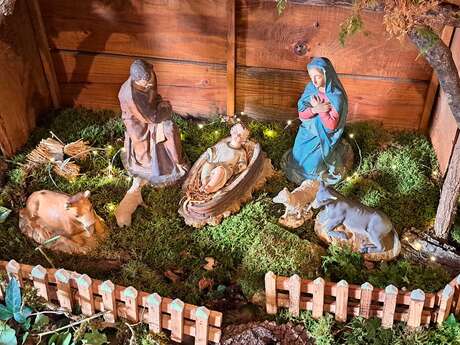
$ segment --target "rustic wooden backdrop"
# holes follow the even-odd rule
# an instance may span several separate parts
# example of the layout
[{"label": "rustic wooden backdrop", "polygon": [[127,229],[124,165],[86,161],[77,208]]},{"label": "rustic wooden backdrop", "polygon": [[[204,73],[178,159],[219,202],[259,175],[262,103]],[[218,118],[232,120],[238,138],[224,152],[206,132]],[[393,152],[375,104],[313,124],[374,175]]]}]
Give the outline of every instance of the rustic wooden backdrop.
[{"label": "rustic wooden backdrop", "polygon": [[[130,64],[135,57],[147,57],[156,67],[161,93],[172,102],[174,109],[183,114],[206,117],[225,113],[227,106],[227,63],[232,54],[227,54],[232,26],[228,19],[229,0],[82,0],[76,1],[40,0],[47,38],[50,46],[64,105],[79,105],[97,108],[118,108],[117,93],[120,86],[127,77]],[[345,47],[341,47],[338,40],[340,25],[350,13],[349,9],[303,5],[301,1],[291,2],[282,16],[277,15],[274,0],[236,0],[235,44],[236,48],[235,96],[236,110],[261,119],[296,119],[296,102],[307,81],[306,65],[312,56],[327,56],[332,60],[348,93],[350,101],[349,120],[380,120],[388,127],[420,129],[426,94],[433,72],[410,42],[390,39],[384,31],[381,14],[369,13],[364,17],[366,31],[348,40]],[[294,52],[296,47],[304,48],[304,54],[298,55]]]}]

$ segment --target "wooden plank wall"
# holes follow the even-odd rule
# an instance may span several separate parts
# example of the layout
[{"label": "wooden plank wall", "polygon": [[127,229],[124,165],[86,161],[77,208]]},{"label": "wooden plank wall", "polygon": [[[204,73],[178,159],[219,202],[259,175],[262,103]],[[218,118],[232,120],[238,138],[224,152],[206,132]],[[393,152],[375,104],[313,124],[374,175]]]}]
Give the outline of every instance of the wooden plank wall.
[{"label": "wooden plank wall", "polygon": [[39,114],[50,106],[51,102],[50,94],[35,40],[34,30],[25,0],[17,0],[13,15],[5,17],[0,27],[0,147],[2,155],[9,157],[26,142],[31,131],[34,127]]},{"label": "wooden plank wall", "polygon": [[[43,14],[64,104],[118,109],[117,91],[127,76],[129,65],[135,57],[146,57],[154,64],[158,75],[160,93],[170,100],[177,112],[207,117],[225,113],[226,109],[227,21],[227,0],[139,0],[121,1],[83,0],[77,1],[39,0]],[[382,23],[382,15],[371,13],[364,15],[366,32],[358,34],[341,47],[338,41],[340,25],[350,13],[349,9],[330,7],[306,6],[299,1],[290,3],[282,16],[277,15],[274,0],[236,0],[236,110],[261,119],[296,119],[295,105],[307,81],[306,65],[313,56],[327,56],[332,60],[350,98],[349,120],[380,120],[388,127],[418,129],[432,71],[423,58],[417,58],[417,51],[408,41],[389,40]],[[305,55],[297,55],[293,48],[304,45]]]},{"label": "wooden plank wall", "polygon": [[[443,175],[447,172],[447,170],[451,155],[457,139],[459,135],[459,131],[456,122],[448,105],[446,97],[443,91],[440,89],[434,109],[429,134],[440,165],[440,169]],[[450,45],[454,60],[458,70],[460,67],[460,29],[455,29]]]}]

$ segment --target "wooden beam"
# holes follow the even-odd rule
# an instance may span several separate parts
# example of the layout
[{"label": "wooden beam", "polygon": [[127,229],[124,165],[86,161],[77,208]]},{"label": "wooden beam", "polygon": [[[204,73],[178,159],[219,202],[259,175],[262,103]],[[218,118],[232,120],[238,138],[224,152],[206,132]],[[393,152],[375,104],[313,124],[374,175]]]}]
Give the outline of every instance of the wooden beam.
[{"label": "wooden beam", "polygon": [[[422,116],[420,120],[419,129],[423,134],[428,134],[429,127],[429,123],[432,115],[433,105],[436,98],[437,92],[439,85],[439,81],[437,75],[433,70],[430,83],[427,92],[425,100],[424,108]],[[442,41],[449,47],[453,36],[455,27],[450,26],[444,26],[441,36]]]},{"label": "wooden beam", "polygon": [[235,115],[235,92],[236,86],[235,82],[236,70],[236,46],[235,42],[236,32],[236,24],[235,26],[236,18],[235,14],[236,10],[236,0],[227,0],[227,14],[228,18],[227,25],[227,116],[231,117]]},{"label": "wooden beam", "polygon": [[41,60],[45,76],[47,80],[51,98],[54,108],[60,108],[60,90],[55,71],[53,61],[51,55],[46,32],[38,0],[31,0],[26,2],[28,7],[30,17],[35,35],[36,42]]}]

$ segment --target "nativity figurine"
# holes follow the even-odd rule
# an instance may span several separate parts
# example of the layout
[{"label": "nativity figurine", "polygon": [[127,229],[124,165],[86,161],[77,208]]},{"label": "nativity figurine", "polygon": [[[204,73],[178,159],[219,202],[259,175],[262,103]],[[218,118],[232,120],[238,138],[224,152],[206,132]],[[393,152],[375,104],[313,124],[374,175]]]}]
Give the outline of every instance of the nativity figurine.
[{"label": "nativity figurine", "polygon": [[60,251],[72,254],[86,254],[97,246],[98,241],[103,240],[107,235],[107,229],[103,221],[95,212],[89,199],[90,195],[90,191],[81,192],[71,196],[66,194],[45,190],[41,190],[31,194],[27,200],[26,207],[20,210],[19,219],[19,226],[21,231],[28,237],[52,250]]},{"label": "nativity figurine", "polygon": [[348,110],[348,101],[346,92],[335,71],[329,59],[322,57],[311,60],[307,67],[308,73],[311,80],[307,85],[298,103],[298,114],[301,122],[293,148],[284,155],[282,162],[282,166],[289,180],[299,185],[306,179],[315,180],[321,180],[329,184],[335,184],[341,180],[345,172],[345,166],[349,160],[353,161],[353,154],[350,145],[344,145],[341,139],[345,126]]},{"label": "nativity figurine", "polygon": [[123,164],[130,174],[134,176],[134,182],[127,195],[121,202],[117,210],[116,215],[119,226],[130,225],[131,221],[131,215],[142,202],[140,188],[147,183],[157,187],[170,185],[180,182],[188,172],[188,164],[182,152],[179,130],[172,119],[173,112],[171,104],[159,95],[156,75],[151,64],[143,60],[139,59],[133,62],[130,68],[130,78],[122,85],[118,96],[122,113],[122,119],[126,129],[125,136],[124,150],[121,155]]},{"label": "nativity figurine", "polygon": [[302,184],[291,192],[287,188],[283,188],[273,199],[273,203],[279,203],[285,205],[285,212],[277,221],[282,225],[291,228],[297,228],[304,224],[304,222],[311,219],[313,215],[311,208],[311,204],[314,200],[319,187],[319,181],[315,180],[305,180]]},{"label": "nativity figurine", "polygon": [[184,197],[181,202],[179,212],[184,218],[187,224],[199,228],[207,224],[218,224],[222,219],[239,210],[242,204],[250,199],[254,191],[262,187],[265,182],[274,172],[270,161],[262,150],[259,143],[249,140],[249,131],[239,122],[231,128],[231,136],[223,139],[219,142],[204,152],[192,167],[188,176],[183,185]]},{"label": "nativity figurine", "polygon": [[315,224],[315,231],[320,238],[327,243],[337,242],[340,244],[345,244],[351,247],[351,249],[362,254],[365,260],[372,261],[391,260],[399,255],[401,248],[401,244],[397,233],[389,217],[380,211],[366,206],[356,201],[346,198],[342,195],[331,188],[320,182],[318,191],[312,205],[312,209],[325,208],[318,213]]},{"label": "nativity figurine", "polygon": [[231,140],[228,142],[221,142],[210,148],[206,152],[207,157],[201,171],[201,190],[207,193],[214,193],[223,187],[231,177],[241,172],[246,169],[248,164],[247,155],[243,145],[247,140],[250,132],[239,123],[231,128]]}]

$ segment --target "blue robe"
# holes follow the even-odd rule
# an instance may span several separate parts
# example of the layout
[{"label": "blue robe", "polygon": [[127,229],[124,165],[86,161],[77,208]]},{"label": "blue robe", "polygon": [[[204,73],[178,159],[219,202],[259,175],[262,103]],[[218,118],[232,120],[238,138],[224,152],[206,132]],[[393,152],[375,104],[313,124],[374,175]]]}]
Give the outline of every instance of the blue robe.
[{"label": "blue robe", "polygon": [[[297,134],[294,145],[292,150],[287,152],[284,159],[283,167],[289,180],[299,184],[306,179],[314,179],[321,180],[328,184],[334,184],[340,181],[342,177],[336,169],[343,166],[342,160],[343,150],[340,140],[344,130],[348,108],[347,95],[330,61],[326,58],[314,58],[307,67],[308,69],[315,68],[322,70],[325,77],[325,93],[329,101],[339,115],[339,122],[337,127],[333,130],[326,128],[322,122],[318,114],[311,118],[302,121]],[[310,102],[311,96],[318,95],[318,90],[311,81],[307,85],[301,97],[298,102],[298,111],[301,112],[311,106]]]}]

